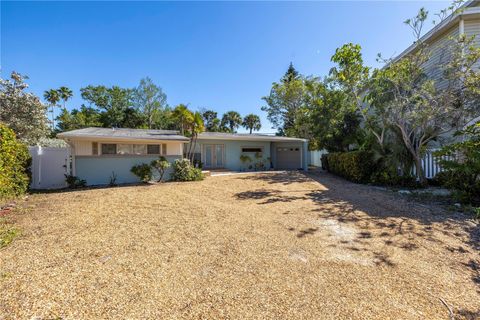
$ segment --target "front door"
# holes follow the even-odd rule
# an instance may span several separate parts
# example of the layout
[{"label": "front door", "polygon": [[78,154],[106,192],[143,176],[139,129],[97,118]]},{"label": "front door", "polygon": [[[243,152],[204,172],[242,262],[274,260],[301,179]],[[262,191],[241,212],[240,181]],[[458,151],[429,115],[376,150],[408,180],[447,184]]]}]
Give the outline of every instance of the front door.
[{"label": "front door", "polygon": [[224,166],[224,145],[216,144],[207,144],[209,145],[204,145],[204,167],[207,168],[223,168]]}]

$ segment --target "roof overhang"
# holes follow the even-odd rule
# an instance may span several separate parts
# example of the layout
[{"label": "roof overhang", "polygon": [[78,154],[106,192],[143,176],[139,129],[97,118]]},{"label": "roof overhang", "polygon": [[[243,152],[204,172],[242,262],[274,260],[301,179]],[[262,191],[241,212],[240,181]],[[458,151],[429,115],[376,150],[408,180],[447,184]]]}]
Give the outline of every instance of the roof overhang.
[{"label": "roof overhang", "polygon": [[[425,42],[427,43],[434,40],[455,25],[459,23],[460,19],[469,20],[477,18],[480,18],[480,7],[468,7],[479,0],[469,0],[460,8],[458,13],[455,13],[446,18],[420,38],[419,42]],[[399,60],[403,57],[413,52],[417,47],[417,43],[414,43],[394,58],[391,62],[395,62]]]},{"label": "roof overhang", "polygon": [[211,135],[213,136],[208,135],[204,135],[200,134],[198,137],[198,140],[214,140],[237,141],[247,141],[270,142],[305,142],[309,141],[307,139],[295,138],[286,137],[272,136],[257,136],[253,135],[237,136],[227,136],[217,135],[219,136]]},{"label": "roof overhang", "polygon": [[161,136],[154,138],[147,138],[125,137],[108,136],[86,135],[82,135],[80,136],[64,134],[58,134],[57,137],[64,140],[69,141],[75,140],[84,141],[100,141],[133,142],[137,143],[142,142],[148,143],[163,142],[181,142],[185,143],[191,141],[185,137],[175,137]]}]

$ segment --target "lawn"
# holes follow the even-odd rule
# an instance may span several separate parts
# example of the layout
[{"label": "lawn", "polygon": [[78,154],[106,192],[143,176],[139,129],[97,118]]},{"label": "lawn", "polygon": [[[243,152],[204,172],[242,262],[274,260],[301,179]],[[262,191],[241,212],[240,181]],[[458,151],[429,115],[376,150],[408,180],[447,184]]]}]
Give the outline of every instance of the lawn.
[{"label": "lawn", "polygon": [[32,195],[10,216],[22,234],[0,251],[0,318],[70,318],[74,319],[119,318],[241,318],[368,319],[449,319],[449,307],[456,319],[474,319],[480,316],[480,283],[479,226],[467,217],[447,211],[443,208],[410,201],[402,196],[373,187],[353,184],[327,174],[272,173],[213,177],[200,182],[95,189]]}]

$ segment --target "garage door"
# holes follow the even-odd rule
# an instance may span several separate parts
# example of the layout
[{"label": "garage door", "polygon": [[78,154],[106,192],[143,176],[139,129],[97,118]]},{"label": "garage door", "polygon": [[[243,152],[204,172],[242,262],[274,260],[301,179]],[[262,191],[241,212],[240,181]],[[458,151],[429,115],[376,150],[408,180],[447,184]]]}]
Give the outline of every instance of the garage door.
[{"label": "garage door", "polygon": [[277,169],[301,169],[302,165],[301,164],[301,148],[297,147],[278,147],[276,151],[276,165]]}]

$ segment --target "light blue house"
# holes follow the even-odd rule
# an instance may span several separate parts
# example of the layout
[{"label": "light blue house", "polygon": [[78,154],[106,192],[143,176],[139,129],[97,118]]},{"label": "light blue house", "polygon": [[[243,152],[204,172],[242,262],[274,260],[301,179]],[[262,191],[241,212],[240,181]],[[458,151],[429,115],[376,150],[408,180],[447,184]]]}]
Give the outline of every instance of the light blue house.
[{"label": "light blue house", "polygon": [[305,139],[286,137],[282,137],[263,134],[237,134],[210,132],[206,132],[199,135],[197,144],[195,149],[196,155],[196,159],[200,159],[205,169],[226,169],[236,171],[243,171],[265,169],[295,169],[306,170],[308,167],[308,141]]},{"label": "light blue house", "polygon": [[[138,182],[138,178],[129,171],[133,166],[144,163],[149,163],[160,156],[166,157],[169,162],[182,158],[185,151],[189,146],[190,139],[180,135],[178,131],[162,130],[92,128],[86,128],[57,134],[59,138],[64,139],[71,147],[73,176],[86,180],[88,185],[104,185],[109,183],[112,177],[116,177],[116,183],[127,183]],[[279,169],[307,170],[307,140],[259,134],[244,134],[210,133],[200,133],[197,143],[192,147],[195,151],[195,158],[207,170],[225,169],[235,171],[245,171]]]}]

